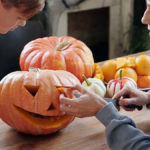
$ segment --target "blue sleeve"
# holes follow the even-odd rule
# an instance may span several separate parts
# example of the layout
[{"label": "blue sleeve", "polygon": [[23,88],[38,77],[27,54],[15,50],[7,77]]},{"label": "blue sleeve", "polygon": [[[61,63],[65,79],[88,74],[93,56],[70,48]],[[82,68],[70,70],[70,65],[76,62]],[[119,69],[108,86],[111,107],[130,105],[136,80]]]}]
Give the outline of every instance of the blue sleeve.
[{"label": "blue sleeve", "polygon": [[150,150],[150,136],[143,133],[140,129],[136,128],[135,122],[126,116],[119,113],[112,103],[108,103],[105,107],[96,114],[96,118],[102,122],[106,128],[106,134],[107,142],[111,150]]}]

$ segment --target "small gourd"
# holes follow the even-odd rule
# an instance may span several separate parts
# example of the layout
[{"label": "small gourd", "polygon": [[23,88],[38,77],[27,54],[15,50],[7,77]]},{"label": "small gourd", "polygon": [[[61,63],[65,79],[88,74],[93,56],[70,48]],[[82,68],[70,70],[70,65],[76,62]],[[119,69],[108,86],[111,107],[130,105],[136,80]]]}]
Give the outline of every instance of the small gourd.
[{"label": "small gourd", "polygon": [[122,77],[122,70],[120,70],[120,78],[110,80],[107,85],[107,95],[110,97],[112,97],[124,87],[128,85],[129,86],[131,86],[137,88],[137,83],[132,79],[128,77]]},{"label": "small gourd", "polygon": [[83,74],[82,78],[83,76],[84,80],[82,83],[82,86],[86,88],[90,91],[95,92],[93,93],[100,95],[98,96],[104,97],[106,93],[106,88],[102,80],[95,78],[89,78],[87,79]]}]

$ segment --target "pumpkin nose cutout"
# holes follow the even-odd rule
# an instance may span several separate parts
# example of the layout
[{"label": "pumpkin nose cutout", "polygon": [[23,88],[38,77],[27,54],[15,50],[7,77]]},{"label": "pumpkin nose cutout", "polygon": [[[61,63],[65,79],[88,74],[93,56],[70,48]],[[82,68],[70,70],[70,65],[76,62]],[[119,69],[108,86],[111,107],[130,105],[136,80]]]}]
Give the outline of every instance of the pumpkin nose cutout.
[{"label": "pumpkin nose cutout", "polygon": [[24,86],[27,91],[34,97],[38,91],[39,90],[39,86],[27,85]]},{"label": "pumpkin nose cutout", "polygon": [[51,104],[48,109],[48,111],[51,110],[55,110],[56,109],[53,104]]}]

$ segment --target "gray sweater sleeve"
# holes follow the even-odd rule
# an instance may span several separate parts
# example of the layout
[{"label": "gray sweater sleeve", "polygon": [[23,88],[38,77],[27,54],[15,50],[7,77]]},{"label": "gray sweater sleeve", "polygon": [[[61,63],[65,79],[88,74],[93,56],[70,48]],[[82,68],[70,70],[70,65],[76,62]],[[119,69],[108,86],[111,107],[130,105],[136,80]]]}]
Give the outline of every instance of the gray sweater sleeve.
[{"label": "gray sweater sleeve", "polygon": [[108,103],[105,107],[96,114],[96,118],[102,122],[106,128],[106,134],[107,142],[111,150],[150,150],[150,136],[143,133],[140,129],[136,128],[135,122],[126,116],[119,113],[116,109],[112,103]]}]

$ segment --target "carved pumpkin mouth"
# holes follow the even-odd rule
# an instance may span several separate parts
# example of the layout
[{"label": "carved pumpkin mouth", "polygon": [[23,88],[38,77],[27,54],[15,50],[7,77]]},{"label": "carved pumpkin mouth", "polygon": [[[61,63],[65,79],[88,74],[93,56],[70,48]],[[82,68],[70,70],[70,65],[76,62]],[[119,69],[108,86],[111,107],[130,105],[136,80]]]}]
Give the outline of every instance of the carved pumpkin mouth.
[{"label": "carved pumpkin mouth", "polygon": [[45,116],[38,114],[29,112],[19,107],[14,105],[14,107],[13,107],[18,114],[22,116],[21,117],[29,123],[35,126],[39,126],[38,127],[46,129],[47,128],[58,128],[62,126],[62,124],[66,124],[65,123],[70,121],[71,119],[72,121],[73,116],[68,115],[58,116]]}]

